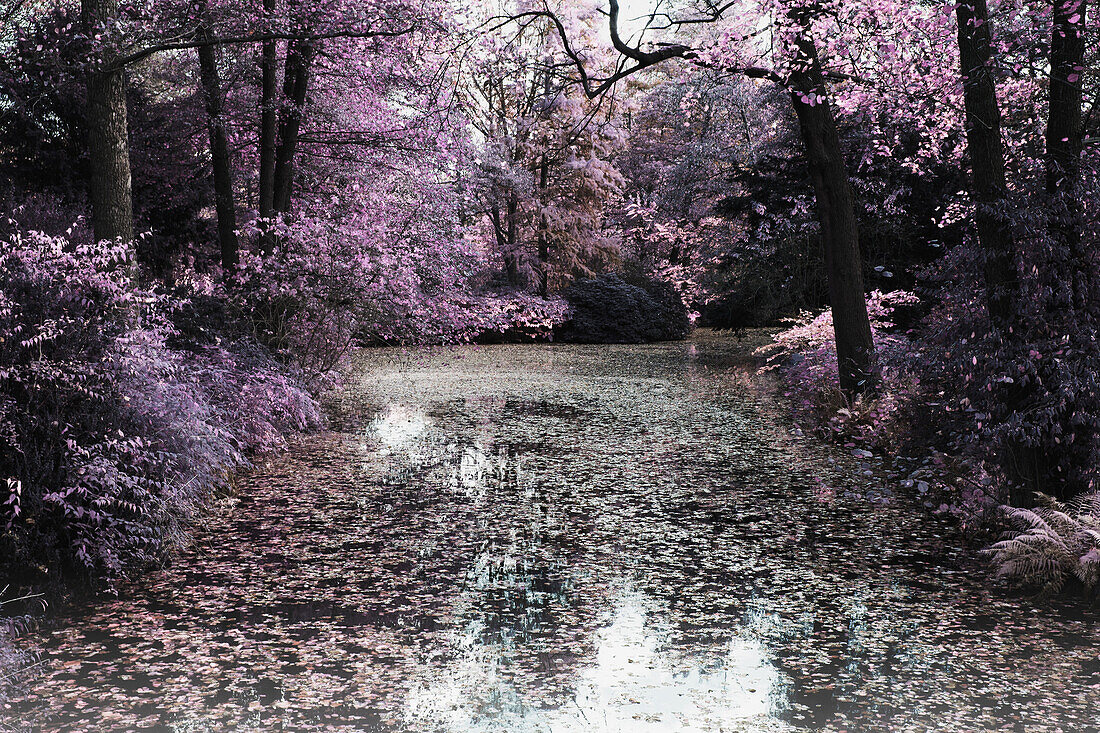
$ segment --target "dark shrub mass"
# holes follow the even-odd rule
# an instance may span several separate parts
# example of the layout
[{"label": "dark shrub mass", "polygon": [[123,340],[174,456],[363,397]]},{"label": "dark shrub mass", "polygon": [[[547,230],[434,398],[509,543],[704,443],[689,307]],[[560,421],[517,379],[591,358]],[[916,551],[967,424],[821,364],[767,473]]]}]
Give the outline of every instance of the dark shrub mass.
[{"label": "dark shrub mass", "polygon": [[572,308],[572,317],[554,331],[555,340],[571,343],[640,343],[684,339],[691,330],[691,322],[687,310],[678,294],[668,284],[649,279],[640,286],[626,282],[616,275],[610,274],[596,278],[580,280],[563,291],[562,295]]}]

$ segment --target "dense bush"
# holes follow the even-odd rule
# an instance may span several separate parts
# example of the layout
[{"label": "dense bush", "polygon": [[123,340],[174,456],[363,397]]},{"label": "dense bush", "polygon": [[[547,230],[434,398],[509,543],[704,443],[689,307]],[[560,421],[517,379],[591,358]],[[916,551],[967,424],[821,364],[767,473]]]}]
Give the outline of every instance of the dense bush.
[{"label": "dense bush", "polygon": [[310,382],[331,372],[348,350],[357,344],[434,344],[513,339],[545,338],[564,320],[568,307],[564,300],[507,288],[490,289],[470,275],[482,265],[479,254],[458,236],[452,242],[424,244],[431,222],[416,222],[397,237],[375,230],[363,211],[359,226],[303,218],[291,224],[278,223],[279,243],[271,254],[242,253],[242,267],[227,287],[207,280],[201,286],[204,291],[220,296],[207,301],[203,307],[222,309],[222,317],[237,323],[244,332],[296,367]]},{"label": "dense bush", "polygon": [[525,343],[551,337],[555,328],[569,318],[570,308],[566,301],[556,296],[544,297],[518,290],[505,289],[472,294],[463,298],[453,297],[447,306],[462,315],[452,321],[463,325],[460,329],[451,333],[449,340],[483,343]]},{"label": "dense bush", "polygon": [[670,285],[656,281],[648,281],[643,286],[627,283],[615,274],[577,281],[561,293],[571,308],[571,317],[554,332],[555,339],[566,342],[583,343],[640,343],[681,339],[687,336],[691,329],[691,319],[680,297]]},{"label": "dense bush", "polygon": [[1028,242],[1028,260],[1034,268],[1020,303],[1023,326],[1008,335],[997,334],[990,330],[980,292],[966,285],[962,275],[980,266],[981,256],[970,247],[959,247],[926,272],[926,288],[936,305],[915,333],[925,360],[919,364],[929,395],[941,395],[926,406],[946,433],[946,449],[987,460],[1000,480],[1005,500],[1020,505],[1029,503],[1036,491],[1065,499],[1100,487],[1100,350],[1095,337],[1096,313],[1066,307],[1068,277],[1060,277],[1056,255],[1041,235]]},{"label": "dense bush", "polygon": [[873,391],[850,398],[839,390],[831,309],[816,315],[809,313],[787,320],[791,327],[775,335],[773,343],[757,350],[764,363],[760,371],[774,371],[793,411],[796,424],[854,451],[856,455],[887,454],[898,460],[893,474],[916,492],[916,497],[927,509],[957,516],[965,530],[987,526],[996,506],[994,478],[980,457],[948,452],[954,414],[944,410],[946,400],[943,392],[929,394],[930,384],[923,359],[925,347],[912,330],[899,330],[894,323],[903,311],[919,305],[916,296],[906,291],[884,293],[873,291],[866,301],[876,347],[878,385]]},{"label": "dense bush", "polygon": [[126,249],[106,245],[78,245],[66,239],[31,233],[10,238],[0,256],[0,484],[0,572],[19,583],[39,583],[44,573],[60,570],[108,580],[161,557],[181,536],[182,527],[201,510],[229,470],[244,463],[246,451],[274,447],[287,430],[310,427],[321,420],[315,403],[291,375],[257,348],[219,343],[196,344],[186,351],[169,345],[178,336],[168,316],[176,305],[166,297],[136,285],[132,257]]},{"label": "dense bush", "polygon": [[[965,284],[967,275],[980,268],[980,258],[971,246],[960,246],[922,273],[923,318],[905,333],[883,333],[881,301],[874,293],[869,303],[882,378],[876,392],[847,401],[835,383],[835,360],[828,312],[815,319],[804,318],[776,337],[765,368],[781,368],[781,382],[805,422],[861,451],[880,451],[920,465],[908,483],[921,486],[925,506],[957,516],[966,528],[987,532],[998,524],[998,505],[1017,529],[990,549],[1000,574],[1023,584],[1055,589],[1074,574],[1087,588],[1096,585],[1096,488],[1100,480],[1100,352],[1094,337],[1095,317],[1087,308],[1070,308],[1069,277],[1058,277],[1063,256],[1039,233],[1026,242],[1034,269],[1020,300],[1024,325],[1005,334],[990,328],[981,290]],[[1042,506],[1031,510],[1035,495],[1041,497]]]}]

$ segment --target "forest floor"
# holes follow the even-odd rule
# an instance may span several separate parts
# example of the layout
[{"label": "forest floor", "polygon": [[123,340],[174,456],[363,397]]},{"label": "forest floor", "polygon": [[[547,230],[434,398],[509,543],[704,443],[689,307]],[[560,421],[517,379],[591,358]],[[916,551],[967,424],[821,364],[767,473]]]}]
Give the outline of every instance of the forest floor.
[{"label": "forest floor", "polygon": [[209,521],[173,565],[122,588],[118,598],[68,610],[22,641],[41,658],[35,681],[0,723],[35,730],[584,732],[833,730],[1092,731],[1100,720],[1100,613],[1006,596],[975,571],[952,526],[913,507],[900,488],[864,475],[857,462],[812,439],[792,436],[752,373],[751,350],[758,340],[701,332],[684,342],[638,346],[505,345],[417,351],[365,349],[333,403],[334,428],[296,439],[286,454],[265,459],[239,480],[232,506]]}]

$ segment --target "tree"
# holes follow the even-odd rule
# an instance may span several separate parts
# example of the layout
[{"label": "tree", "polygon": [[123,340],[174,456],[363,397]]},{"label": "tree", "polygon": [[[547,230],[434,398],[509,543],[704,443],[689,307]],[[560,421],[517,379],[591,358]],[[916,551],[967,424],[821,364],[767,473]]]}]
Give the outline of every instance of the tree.
[{"label": "tree", "polygon": [[1017,326],[1016,319],[1019,284],[1016,260],[1017,253],[1008,212],[1008,193],[1001,128],[1001,114],[997,99],[992,66],[992,36],[986,0],[969,0],[957,6],[958,44],[965,103],[967,147],[971,170],[971,185],[975,207],[975,223],[984,261],[986,303],[992,326],[1003,334],[1008,334]]},{"label": "tree", "polygon": [[873,382],[874,345],[865,297],[855,207],[836,123],[828,97],[823,73],[815,45],[809,34],[810,19],[804,9],[792,12],[792,19],[798,26],[795,42],[796,53],[788,80],[792,103],[796,112],[809,163],[809,169],[816,196],[816,210],[820,225],[833,319],[841,389],[848,395],[863,391]]},{"label": "tree", "polygon": [[117,240],[127,243],[133,240],[133,210],[128,136],[125,69],[117,64],[115,44],[117,40],[110,31],[118,24],[119,0],[81,0],[83,28],[88,37],[104,36],[105,40],[96,48],[88,74],[87,93],[88,154],[90,171],[89,190],[94,235],[97,240]]},{"label": "tree", "polygon": [[286,56],[283,89],[283,111],[278,128],[272,184],[273,188],[272,211],[276,215],[289,213],[292,197],[295,159],[312,71],[312,64],[317,48],[316,43],[307,37],[289,41]]},{"label": "tree", "polygon": [[[774,69],[740,61],[744,48],[735,48],[733,53],[713,52],[702,54],[684,43],[683,39],[662,43],[649,51],[640,45],[645,33],[660,17],[667,21],[666,28],[682,28],[721,21],[731,12],[732,4],[708,5],[709,15],[696,18],[676,18],[654,11],[633,45],[622,38],[619,21],[620,7],[618,0],[609,0],[608,31],[612,46],[621,58],[602,77],[594,75],[586,61],[587,50],[575,47],[561,18],[545,4],[539,9],[514,14],[511,19],[522,24],[532,19],[547,19],[555,27],[567,56],[575,65],[578,82],[590,98],[607,93],[620,79],[673,59],[685,59],[717,66],[728,73],[772,80],[789,90],[799,121],[817,197],[817,209],[828,272],[838,351],[839,384],[849,396],[872,388],[874,381],[874,345],[864,297],[854,203],[834,118],[829,103],[825,79],[812,38],[811,22],[825,10],[815,3],[794,2],[776,7],[772,22],[782,30],[777,36],[783,50]],[[793,28],[783,29],[783,16],[792,21]]]},{"label": "tree", "polygon": [[[259,144],[259,177],[258,208],[260,217],[266,220],[274,215],[274,182],[275,154],[277,142],[277,102],[276,97],[277,75],[277,51],[275,38],[267,38],[262,41],[261,60],[261,91],[259,99],[260,113]],[[272,17],[276,8],[276,0],[264,0],[263,5],[265,20]]]},{"label": "tree", "polygon": [[1086,0],[1054,0],[1049,60],[1049,108],[1046,133],[1046,188],[1053,201],[1050,223],[1051,234],[1067,251],[1073,306],[1082,312],[1093,300],[1091,265],[1081,247],[1082,205],[1079,196],[1083,140],[1082,89],[1085,66],[1085,29],[1088,6]]},{"label": "tree", "polygon": [[[210,151],[214,185],[218,234],[222,267],[229,273],[239,265],[239,252],[233,172],[226,132],[222,87],[217,66],[216,45],[204,45],[197,48],[210,143]],[[209,39],[211,35],[208,27],[204,25],[200,31],[200,39]]]},{"label": "tree", "polygon": [[589,276],[617,259],[617,243],[604,233],[604,205],[621,190],[622,177],[610,159],[624,139],[602,100],[593,102],[577,92],[566,73],[570,62],[563,56],[557,36],[548,28],[527,26],[506,40],[482,36],[462,71],[457,98],[480,143],[479,162],[474,174],[475,206],[488,220],[510,284],[531,287],[545,295],[567,285],[574,277]]},{"label": "tree", "polygon": [[[215,47],[262,44],[263,90],[261,97],[261,212],[276,216],[289,210],[300,126],[309,86],[311,66],[318,45],[323,39],[390,38],[404,36],[414,31],[421,20],[417,7],[401,3],[364,13],[359,7],[290,3],[288,18],[276,18],[269,2],[260,17],[253,17],[247,8],[220,7],[216,19],[204,3],[197,13],[169,2],[139,12],[129,7],[124,18],[117,0],[82,0],[83,33],[96,41],[88,73],[88,148],[91,176],[89,195],[96,238],[133,240],[132,187],[127,135],[126,68],[163,51],[200,50],[200,70],[211,128],[211,152],[214,165],[223,260],[231,267],[235,261],[235,216],[231,215],[232,184],[219,139],[220,115],[216,60],[211,55]],[[271,55],[279,39],[286,40],[287,50],[282,100],[274,98]],[[277,121],[275,141],[270,136],[276,109],[281,113]]]}]

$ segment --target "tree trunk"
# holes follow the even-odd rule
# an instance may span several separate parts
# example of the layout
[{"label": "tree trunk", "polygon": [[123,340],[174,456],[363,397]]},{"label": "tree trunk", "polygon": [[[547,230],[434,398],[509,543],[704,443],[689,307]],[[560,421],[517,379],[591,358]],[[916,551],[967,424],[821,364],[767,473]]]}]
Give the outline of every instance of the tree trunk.
[{"label": "tree trunk", "polygon": [[[114,51],[103,50],[95,60],[95,67],[90,71],[87,84],[87,142],[90,171],[89,192],[94,236],[98,240],[116,240],[130,243],[133,239],[133,212],[127,123],[126,79],[124,69],[113,67]],[[93,37],[118,16],[118,0],[82,0],[82,18],[87,32]]]},{"label": "tree trunk", "polygon": [[[203,89],[209,136],[215,194],[215,199],[222,267],[227,272],[233,271],[239,263],[239,254],[232,168],[229,153],[222,108],[221,85],[217,67],[214,45],[198,46],[201,82]],[[202,38],[210,39],[209,29],[204,25],[200,31]]]},{"label": "tree trunk", "polygon": [[[537,242],[538,255],[542,269],[539,291],[544,298],[549,294],[550,278],[550,248],[546,216],[540,212],[538,228]],[[538,170],[539,175],[538,184],[538,198],[540,206],[546,204],[543,200],[549,181],[549,164],[545,153],[541,158]]]},{"label": "tree trunk", "polygon": [[514,253],[509,245],[508,238],[500,208],[497,204],[493,204],[489,211],[491,220],[493,224],[497,247],[505,266],[505,274],[510,285],[518,285],[518,269]]},{"label": "tree trunk", "polygon": [[1051,197],[1050,232],[1055,241],[1063,245],[1067,258],[1067,274],[1073,290],[1073,308],[1079,312],[1085,309],[1091,299],[1091,269],[1081,244],[1082,206],[1079,198],[1080,164],[1083,136],[1082,101],[1085,43],[1083,31],[1087,12],[1087,0],[1055,0],[1050,55],[1049,113],[1046,135],[1046,178],[1047,190]]},{"label": "tree trunk", "polygon": [[283,90],[283,95],[285,106],[279,128],[279,139],[275,157],[273,210],[276,213],[287,213],[290,208],[293,184],[294,164],[300,129],[306,103],[311,64],[315,53],[315,43],[308,40],[290,41],[287,52]]},{"label": "tree trunk", "polygon": [[972,170],[971,187],[975,203],[975,222],[983,256],[987,306],[992,326],[1003,334],[1012,332],[1016,325],[1016,310],[1019,285],[1016,263],[1016,248],[1007,211],[1007,187],[1003,145],[1000,128],[1000,113],[990,64],[992,56],[991,35],[986,0],[967,0],[974,5],[960,4],[957,8],[958,40],[963,81],[968,149]]},{"label": "tree trunk", "polygon": [[493,226],[497,247],[503,254],[506,244],[505,233],[499,205],[494,203],[489,208],[489,215]]},{"label": "tree trunk", "polygon": [[505,217],[506,223],[506,230],[504,230],[504,245],[502,249],[508,279],[510,284],[517,287],[525,284],[522,277],[521,266],[521,254],[517,249],[518,227],[517,217],[518,211],[518,196],[514,193],[510,193],[508,197]]},{"label": "tree trunk", "polygon": [[855,206],[837,127],[826,93],[825,81],[814,42],[805,34],[797,42],[798,56],[790,77],[791,97],[808,157],[810,174],[816,197],[816,205],[827,272],[837,352],[840,387],[849,396],[866,391],[874,385],[874,344],[866,305]]},{"label": "tree trunk", "polygon": [[[260,110],[259,155],[258,211],[261,218],[268,219],[273,215],[275,156],[276,155],[277,107],[276,95],[277,89],[277,52],[275,40],[264,40],[261,49],[261,87]],[[276,8],[275,0],[264,0],[263,5],[266,17],[270,19]]]}]

